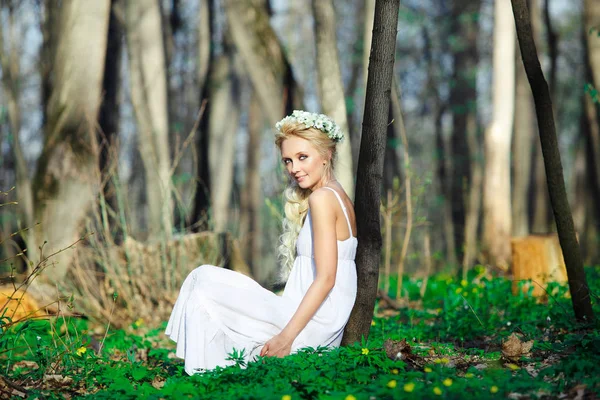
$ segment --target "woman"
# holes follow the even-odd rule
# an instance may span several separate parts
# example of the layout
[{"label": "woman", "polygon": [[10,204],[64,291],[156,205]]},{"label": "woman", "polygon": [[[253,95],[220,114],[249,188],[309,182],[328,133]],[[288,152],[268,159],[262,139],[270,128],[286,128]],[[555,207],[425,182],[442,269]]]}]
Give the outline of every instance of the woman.
[{"label": "woman", "polygon": [[291,178],[290,186],[286,190],[284,229],[281,239],[280,254],[288,279],[282,296],[275,295],[245,275],[213,266],[203,265],[191,272],[184,282],[168,323],[166,334],[177,343],[176,355],[185,359],[185,369],[188,374],[234,363],[225,359],[234,350],[242,351],[247,362],[257,355],[282,357],[304,347],[339,346],[342,336],[356,297],[356,272],[354,260],[357,246],[354,209],[351,201],[333,175],[333,165],[336,155],[336,144],[344,138],[337,125],[325,115],[296,110],[277,124],[276,144],[281,152],[281,159]]}]

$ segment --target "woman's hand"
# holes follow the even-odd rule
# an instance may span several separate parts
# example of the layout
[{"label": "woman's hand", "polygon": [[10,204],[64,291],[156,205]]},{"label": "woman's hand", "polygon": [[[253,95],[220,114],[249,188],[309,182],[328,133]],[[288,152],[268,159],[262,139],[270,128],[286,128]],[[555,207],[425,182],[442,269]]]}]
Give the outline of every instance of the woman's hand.
[{"label": "woman's hand", "polygon": [[281,335],[276,335],[267,342],[263,347],[260,352],[260,356],[277,357],[283,357],[289,355],[291,352],[291,346],[293,341]]}]

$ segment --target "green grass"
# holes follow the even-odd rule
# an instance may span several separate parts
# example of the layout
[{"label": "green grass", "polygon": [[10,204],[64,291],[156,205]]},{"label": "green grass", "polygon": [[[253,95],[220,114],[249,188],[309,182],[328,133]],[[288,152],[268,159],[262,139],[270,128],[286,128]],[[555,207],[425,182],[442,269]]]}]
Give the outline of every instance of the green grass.
[{"label": "green grass", "polygon": [[[600,333],[597,325],[576,324],[573,320],[572,307],[564,286],[556,285],[551,288],[553,295],[546,303],[540,303],[526,294],[512,295],[511,281],[501,278],[488,279],[477,275],[477,268],[467,281],[458,281],[443,275],[430,278],[424,299],[419,299],[420,281],[405,277],[404,287],[408,294],[409,306],[398,309],[385,309],[382,302],[377,304],[368,342],[333,350],[309,349],[282,359],[265,358],[244,366],[242,361],[233,366],[190,377],[184,373],[182,361],[172,357],[174,347],[162,334],[164,326],[151,329],[138,320],[126,330],[109,330],[106,335],[101,328],[91,332],[86,321],[73,318],[26,322],[3,330],[0,339],[0,373],[10,385],[8,390],[25,392],[33,398],[60,398],[85,395],[97,399],[157,398],[264,399],[341,399],[504,398],[518,394],[534,398],[555,398],[563,394],[572,399],[580,390],[588,396],[600,396]],[[533,341],[531,352],[512,359],[503,356],[502,343],[513,333],[518,333],[521,341]],[[391,360],[383,349],[385,340],[407,340],[413,354],[403,360]],[[596,315],[600,317],[597,296],[600,292],[600,268],[587,268]]]}]

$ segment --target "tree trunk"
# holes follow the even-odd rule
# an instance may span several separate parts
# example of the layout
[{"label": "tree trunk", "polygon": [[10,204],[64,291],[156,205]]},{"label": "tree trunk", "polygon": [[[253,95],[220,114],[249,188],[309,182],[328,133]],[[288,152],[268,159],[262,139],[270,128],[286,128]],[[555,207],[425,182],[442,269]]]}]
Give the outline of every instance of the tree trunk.
[{"label": "tree trunk", "polygon": [[196,133],[195,144],[198,157],[196,171],[196,190],[194,198],[194,207],[190,222],[193,231],[197,232],[209,229],[208,218],[210,207],[210,191],[211,193],[209,142],[210,109],[208,76],[212,74],[214,63],[214,46],[212,42],[212,37],[215,31],[215,16],[213,0],[201,0],[200,4],[199,27],[199,66],[198,77],[200,93],[200,107],[204,107]]},{"label": "tree trunk", "polygon": [[248,124],[248,137],[245,182],[245,186],[240,196],[240,236],[244,245],[244,258],[249,263],[252,274],[259,281],[263,281],[271,271],[261,264],[262,244],[261,208],[262,196],[260,181],[261,139],[264,123],[264,118],[253,93],[249,107]]},{"label": "tree trunk", "polygon": [[388,110],[393,73],[399,8],[399,0],[376,0],[374,25],[369,64],[363,127],[356,188],[356,209],[359,247],[357,253],[358,295],[344,334],[343,343],[353,343],[368,338],[377,290],[380,257],[382,243],[379,211],[381,202],[380,195],[385,148],[386,128],[389,121],[387,113],[381,110]]},{"label": "tree trunk", "polygon": [[566,194],[561,159],[559,153],[550,93],[539,62],[531,27],[529,13],[525,0],[511,0],[512,4],[521,53],[534,98],[541,142],[551,203],[567,271],[570,291],[575,315],[578,320],[594,320],[594,315],[590,300],[590,296],[577,238],[575,233],[573,220]]},{"label": "tree trunk", "polygon": [[[402,149],[401,145],[406,142],[402,138],[406,136],[406,130],[402,111],[401,98],[401,91],[399,83],[394,75],[392,79],[392,88],[390,96],[390,104],[389,113],[391,122],[388,127],[387,135],[386,152],[384,162],[384,193],[389,189],[393,190],[393,181],[395,177],[401,180],[403,160],[400,152],[408,152],[408,149]],[[405,175],[411,172],[407,169]],[[404,166],[408,161],[404,159]]]},{"label": "tree trunk", "polygon": [[44,127],[48,119],[48,105],[53,86],[54,76],[54,59],[56,52],[60,27],[60,12],[62,7],[58,6],[53,2],[49,1],[42,1],[42,9],[41,28],[43,39],[42,45],[40,51],[40,55],[39,72],[41,80],[42,124]]},{"label": "tree trunk", "polygon": [[[362,39],[364,35],[364,26],[366,22],[365,9],[365,2],[358,2],[355,14],[355,31],[356,39],[352,48],[353,55],[350,68],[351,70],[346,89],[346,96],[350,99],[347,105],[348,137],[350,138],[352,160],[358,160],[359,149],[360,145],[360,133],[356,123],[356,119],[359,109],[358,105],[356,101],[357,93],[364,93],[362,77],[364,66],[361,56],[366,45]],[[353,176],[356,176],[357,163],[353,161]],[[371,20],[372,22],[372,15],[370,15]]]},{"label": "tree trunk", "polygon": [[119,244],[122,240],[121,229],[117,229],[117,219],[113,217],[117,211],[117,190],[114,177],[117,173],[118,163],[118,150],[116,146],[119,129],[119,90],[121,82],[120,76],[122,53],[122,45],[123,33],[122,24],[117,14],[117,9],[120,5],[120,0],[112,0],[109,21],[106,56],[102,88],[103,96],[98,119],[100,130],[98,137],[99,149],[99,167],[101,175],[101,186],[105,202],[110,209],[107,215],[109,228],[113,232],[104,232]]},{"label": "tree trunk", "polygon": [[484,180],[484,170],[482,152],[482,146],[477,134],[477,124],[475,116],[471,115],[468,120],[467,139],[467,144],[471,158],[471,182],[468,191],[467,203],[465,221],[465,238],[462,262],[463,276],[466,280],[468,271],[473,265],[477,257],[478,237],[478,233],[481,217],[482,196]]},{"label": "tree trunk", "polygon": [[145,171],[149,234],[151,238],[168,238],[172,235],[173,221],[173,204],[171,198],[171,178],[168,133],[167,78],[160,9],[158,0],[140,0],[125,3],[126,25],[131,84],[131,98],[137,123],[138,141]]},{"label": "tree trunk", "polygon": [[222,54],[216,59],[210,78],[210,99],[211,103],[209,119],[209,154],[214,155],[209,160],[211,176],[211,191],[213,230],[217,232],[226,232],[233,178],[235,143],[235,139],[240,118],[239,89],[240,85],[232,54]]},{"label": "tree trunk", "polygon": [[510,239],[512,231],[510,185],[510,154],[512,135],[512,127],[514,116],[514,106],[515,78],[514,74],[515,40],[515,29],[510,4],[506,1],[495,1],[493,57],[493,108],[492,121],[485,134],[485,158],[486,162],[484,184],[484,247],[487,253],[488,263],[507,272],[511,257]]},{"label": "tree trunk", "polygon": [[[364,0],[364,16],[363,37],[362,41],[363,43],[362,66],[362,85],[361,87],[363,96],[362,107],[362,111],[358,120],[362,123],[364,116],[363,114],[365,105],[365,98],[369,63],[371,48],[375,7],[375,0]],[[360,151],[361,130],[357,135],[357,139],[352,141],[353,153],[355,152],[357,161]]]},{"label": "tree trunk", "polygon": [[[584,106],[586,121],[584,133],[585,133],[587,153],[586,155],[587,161],[589,181],[589,189],[593,200],[596,205],[600,204],[600,105],[593,102],[590,96],[586,92],[584,102]],[[584,0],[584,28],[583,36],[586,70],[586,80],[591,81],[596,89],[600,89],[600,6],[597,1]],[[595,212],[596,230],[600,232],[600,211],[597,206],[593,208]]]},{"label": "tree trunk", "polygon": [[[453,71],[449,102],[452,106],[453,117],[451,143],[452,175],[451,179],[452,191],[451,204],[454,229],[456,252],[459,259],[463,259],[464,253],[466,216],[467,212],[465,199],[467,190],[471,185],[471,162],[472,156],[469,151],[468,140],[468,134],[477,135],[476,115],[477,111],[476,102],[476,81],[478,58],[478,51],[477,42],[479,34],[478,20],[475,16],[480,12],[480,0],[452,0],[452,18],[450,34],[457,38],[458,42],[453,48]],[[475,132],[468,133],[468,129],[475,129]]]},{"label": "tree trunk", "polygon": [[13,7],[8,7],[8,19],[9,23],[8,30],[10,46],[5,46],[3,34],[3,29],[0,29],[0,65],[2,72],[2,89],[5,94],[8,111],[9,126],[12,137],[12,145],[16,167],[16,195],[19,206],[19,228],[33,228],[33,194],[27,165],[20,141],[21,120],[20,105],[19,107],[21,74],[20,67],[20,54],[19,54],[21,35],[14,17],[14,11]]},{"label": "tree trunk", "polygon": [[584,27],[586,35],[588,58],[595,88],[600,90],[600,3],[596,0],[584,0]]},{"label": "tree trunk", "polygon": [[[594,210],[587,210],[589,192],[588,183],[588,174],[586,170],[586,159],[585,138],[581,137],[577,140],[573,166],[573,174],[571,179],[573,183],[574,190],[571,199],[573,206],[572,211],[575,229],[578,235],[580,245],[583,259],[589,251],[587,244],[585,232],[587,232],[588,226],[590,219],[586,214],[589,212],[594,213]],[[582,131],[585,131],[586,117],[582,112],[581,119]]]},{"label": "tree trunk", "polygon": [[[548,190],[540,141],[534,134],[533,147],[534,151],[533,158],[533,163],[531,173],[531,186],[530,213],[531,219],[530,224],[534,233],[548,233],[552,231],[552,214]],[[543,11],[540,4],[541,0],[535,0],[531,6],[531,21],[534,38],[535,43],[541,43],[543,39],[542,28]],[[546,41],[550,41],[550,36],[548,36]],[[547,19],[546,23],[550,22]]]},{"label": "tree trunk", "polygon": [[[71,246],[80,236],[80,231],[86,215],[96,197],[98,189],[97,172],[98,167],[96,133],[96,120],[101,97],[101,88],[105,56],[110,6],[110,0],[100,0],[89,3],[75,0],[63,0],[60,11],[60,30],[54,58],[52,91],[48,105],[44,146],[38,162],[34,186],[35,220],[41,223],[35,233],[37,246],[47,241],[43,251],[44,255]],[[55,263],[52,272],[43,276],[56,283],[61,282],[70,266],[72,252],[64,251],[51,259]],[[37,248],[36,244],[28,244],[30,252]],[[29,258],[36,263],[39,258],[39,254]]]},{"label": "tree trunk", "polygon": [[529,183],[532,167],[532,149],[533,139],[537,139],[534,135],[534,129],[535,125],[533,100],[519,51],[517,51],[516,63],[515,106],[513,153],[512,217],[512,236],[526,236],[530,233],[529,222],[528,203]]},{"label": "tree trunk", "polygon": [[245,68],[249,76],[260,103],[267,122],[272,126],[293,108],[302,108],[302,99],[300,90],[294,78],[290,65],[284,54],[283,49],[275,33],[270,25],[269,16],[265,7],[250,0],[224,0],[229,30],[238,51],[245,64]]},{"label": "tree trunk", "polygon": [[[541,145],[538,140],[534,140],[534,162],[532,172],[532,186],[531,211],[532,219],[531,223],[533,232],[542,233],[547,233],[553,231],[552,220],[552,214],[546,181]],[[535,43],[541,43],[543,39],[542,30],[542,21],[546,29],[546,41],[550,58],[549,77],[549,88],[552,99],[555,97],[556,83],[556,77],[557,55],[558,48],[557,43],[557,36],[552,27],[549,10],[549,2],[544,0],[543,9],[538,0],[531,8],[532,25]]]},{"label": "tree trunk", "polygon": [[348,194],[354,194],[354,185],[353,162],[350,141],[348,134],[348,124],[345,99],[337,49],[335,13],[332,0],[313,0],[312,5],[315,22],[314,26],[316,42],[318,81],[319,95],[321,102],[323,113],[332,118],[346,135],[346,139],[338,147],[337,159],[335,165],[335,176]]},{"label": "tree trunk", "polygon": [[444,108],[441,103],[439,91],[438,92],[439,85],[437,77],[440,74],[436,68],[439,64],[435,63],[432,52],[431,43],[431,38],[427,27],[423,28],[424,56],[427,63],[427,85],[432,105],[432,113],[434,117],[435,135],[435,157],[437,177],[437,190],[443,199],[442,210],[443,231],[442,236],[445,248],[445,253],[448,263],[455,266],[457,263],[454,229],[451,211],[451,187],[448,172],[450,165],[450,152],[448,143],[443,134],[442,118],[444,113]]}]

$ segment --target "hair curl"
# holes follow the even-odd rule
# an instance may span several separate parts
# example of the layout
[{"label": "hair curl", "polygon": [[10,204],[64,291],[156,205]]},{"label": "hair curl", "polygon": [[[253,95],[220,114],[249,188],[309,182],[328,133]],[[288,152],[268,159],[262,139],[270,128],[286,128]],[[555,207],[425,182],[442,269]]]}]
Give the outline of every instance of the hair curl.
[{"label": "hair curl", "polygon": [[[279,254],[279,259],[282,265],[280,279],[286,281],[293,266],[294,260],[296,256],[296,242],[301,228],[308,211],[308,198],[311,192],[310,190],[299,187],[296,181],[290,179],[290,183],[284,192],[284,198],[285,202],[284,209],[283,232],[280,237]],[[275,143],[281,152],[282,143],[287,139],[291,137],[298,137],[309,141],[324,159],[330,158],[330,160],[325,166],[325,174],[333,177],[333,165],[337,156],[336,149],[336,143],[324,133],[317,129],[313,128],[306,128],[303,124],[294,122],[286,122],[281,125],[279,130],[275,136]]]}]

